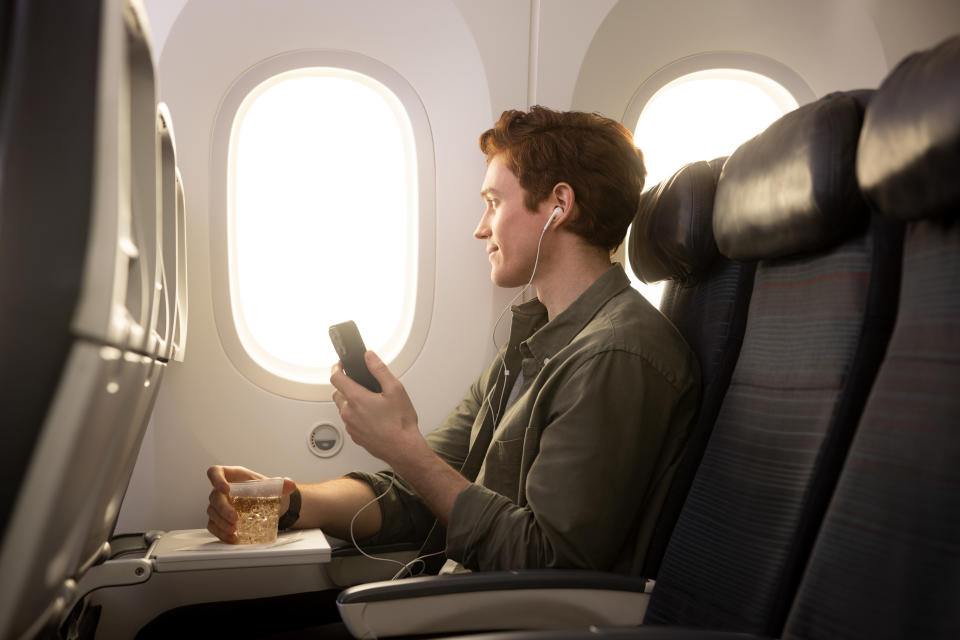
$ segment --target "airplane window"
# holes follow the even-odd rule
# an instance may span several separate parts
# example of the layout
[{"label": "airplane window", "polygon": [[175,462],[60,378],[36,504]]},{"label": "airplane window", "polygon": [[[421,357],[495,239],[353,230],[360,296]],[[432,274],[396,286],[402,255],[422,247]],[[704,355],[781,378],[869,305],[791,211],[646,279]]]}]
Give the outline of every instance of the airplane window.
[{"label": "airplane window", "polygon": [[[777,82],[759,73],[738,69],[710,69],[686,74],[664,85],[644,105],[634,130],[634,142],[643,150],[648,173],[644,189],[651,188],[689,162],[729,155],[742,143],[761,132],[774,121],[799,105],[791,93]],[[635,278],[632,269],[628,269],[632,282],[655,306],[659,306],[664,283],[648,285]]]},{"label": "airplane window", "polygon": [[284,378],[307,383],[327,383],[331,365],[338,359],[326,332],[329,325],[352,319],[358,324],[366,344],[388,362],[400,352],[410,331],[416,286],[418,197],[416,155],[410,121],[400,100],[386,86],[360,72],[330,67],[300,68],[273,76],[250,92],[239,107],[231,132],[228,173],[227,224],[230,297],[235,326],[244,349],[264,368]]}]

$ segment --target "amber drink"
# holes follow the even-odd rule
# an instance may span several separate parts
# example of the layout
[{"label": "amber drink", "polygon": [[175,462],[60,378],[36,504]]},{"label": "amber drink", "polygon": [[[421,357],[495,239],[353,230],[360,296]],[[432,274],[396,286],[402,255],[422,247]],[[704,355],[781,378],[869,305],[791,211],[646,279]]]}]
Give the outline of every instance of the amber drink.
[{"label": "amber drink", "polygon": [[268,544],[276,541],[283,479],[278,477],[268,479],[230,483],[230,491],[229,500],[231,505],[237,512],[236,532],[239,544]]}]

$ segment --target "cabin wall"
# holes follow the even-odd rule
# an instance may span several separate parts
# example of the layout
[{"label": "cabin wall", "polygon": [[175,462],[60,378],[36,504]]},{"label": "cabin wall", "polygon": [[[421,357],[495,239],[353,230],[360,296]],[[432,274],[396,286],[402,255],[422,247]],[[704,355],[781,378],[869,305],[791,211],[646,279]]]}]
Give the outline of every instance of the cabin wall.
[{"label": "cabin wall", "polygon": [[907,3],[902,0],[863,0],[863,4],[875,24],[888,63],[891,68],[908,54],[918,50],[928,48],[945,39],[960,32],[960,3],[955,0],[915,0]]},{"label": "cabin wall", "polygon": [[[317,422],[340,423],[334,404],[291,400],[260,389],[236,371],[222,348],[214,319],[212,290],[227,284],[211,280],[210,147],[218,106],[234,81],[253,64],[282,52],[301,49],[351,50],[378,60],[402,74],[418,93],[430,121],[435,146],[437,215],[436,282],[429,334],[418,359],[402,378],[417,408],[423,432],[438,425],[493,355],[492,326],[512,294],[492,287],[483,243],[471,237],[483,209],[478,193],[485,166],[475,140],[504,110],[538,103],[560,109],[577,108],[622,118],[640,83],[666,65],[700,52],[749,52],[787,65],[817,97],[833,90],[875,86],[905,52],[932,45],[948,33],[960,31],[960,3],[948,0],[901,3],[891,0],[762,0],[661,2],[657,0],[419,0],[413,3],[370,0],[238,2],[231,0],[145,0],[153,28],[161,96],[172,112],[187,207],[190,311],[188,348],[185,361],[169,368],[121,513],[118,531],[204,527],[208,464],[241,464],[270,475],[288,475],[299,481],[323,480],[356,468],[377,469],[381,464],[348,440],[336,458],[319,459],[307,451],[306,435]],[[324,295],[321,282],[311,295]]]}]

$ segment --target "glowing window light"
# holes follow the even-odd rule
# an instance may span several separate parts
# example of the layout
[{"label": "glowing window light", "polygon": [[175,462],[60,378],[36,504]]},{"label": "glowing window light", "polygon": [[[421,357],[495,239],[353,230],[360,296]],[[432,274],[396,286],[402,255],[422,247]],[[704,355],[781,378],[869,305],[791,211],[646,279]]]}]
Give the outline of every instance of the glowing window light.
[{"label": "glowing window light", "polygon": [[[739,145],[766,129],[770,124],[798,106],[796,99],[780,84],[762,74],[736,69],[711,69],[687,74],[668,83],[655,93],[644,107],[636,124],[634,138],[635,144],[642,149],[648,173],[645,184],[646,191],[671,175],[686,163],[730,155]],[[641,291],[655,306],[659,306],[665,283],[648,285],[636,278],[631,267],[628,273],[635,288]]]},{"label": "glowing window light", "polygon": [[417,223],[416,163],[412,129],[405,111],[394,94],[370,77],[343,69],[319,67],[292,71],[273,77],[253,90],[238,110],[231,137],[228,194],[228,230],[231,296],[234,320],[243,346],[260,365],[276,374],[299,381],[325,383],[337,357],[328,337],[327,326],[349,319],[356,320],[367,345],[388,362],[399,352],[410,330],[416,285]]}]

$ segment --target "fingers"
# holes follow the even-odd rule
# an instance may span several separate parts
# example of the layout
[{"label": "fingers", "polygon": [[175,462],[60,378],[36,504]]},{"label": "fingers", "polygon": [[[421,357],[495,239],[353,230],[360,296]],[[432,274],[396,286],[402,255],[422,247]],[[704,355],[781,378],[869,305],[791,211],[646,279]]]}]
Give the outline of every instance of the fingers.
[{"label": "fingers", "polygon": [[364,356],[367,367],[371,374],[377,381],[384,391],[398,381],[389,370],[385,364],[373,350],[367,350]]},{"label": "fingers", "polygon": [[335,388],[332,395],[332,399],[334,403],[337,407],[340,412],[343,408],[343,406],[346,402],[346,398],[342,392]]},{"label": "fingers", "polygon": [[207,512],[208,518],[207,530],[222,541],[234,544],[237,540],[235,533],[235,526],[237,515],[235,511],[230,505],[227,496],[214,488],[209,495]]},{"label": "fingers", "polygon": [[358,393],[372,393],[347,375],[343,370],[342,363],[338,361],[331,370],[330,383],[342,394],[346,396],[353,397]]},{"label": "fingers", "polygon": [[[266,476],[241,466],[229,466],[215,465],[208,468],[207,475],[213,488],[208,497],[208,505],[207,509],[208,519],[207,530],[219,539],[227,543],[236,543],[235,525],[237,518],[236,512],[229,503],[229,483],[248,480],[261,479]],[[286,479],[284,484],[286,488]]]},{"label": "fingers", "polygon": [[215,465],[207,468],[207,476],[216,491],[218,491],[224,494],[229,494],[229,483],[226,479],[225,474],[225,469],[223,466]]},{"label": "fingers", "polygon": [[207,472],[207,476],[214,488],[225,494],[229,494],[229,483],[241,481],[262,479],[266,476],[241,466],[227,466],[215,465],[208,468]]}]

